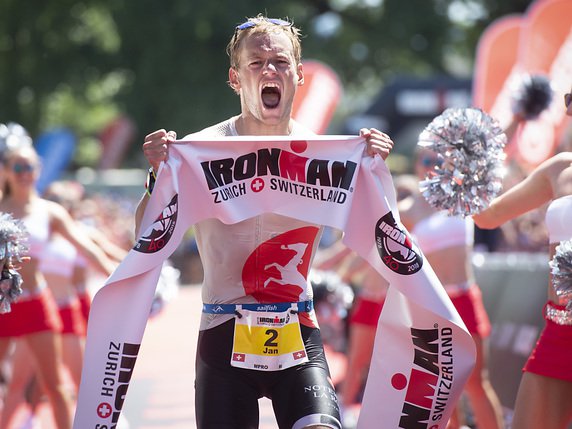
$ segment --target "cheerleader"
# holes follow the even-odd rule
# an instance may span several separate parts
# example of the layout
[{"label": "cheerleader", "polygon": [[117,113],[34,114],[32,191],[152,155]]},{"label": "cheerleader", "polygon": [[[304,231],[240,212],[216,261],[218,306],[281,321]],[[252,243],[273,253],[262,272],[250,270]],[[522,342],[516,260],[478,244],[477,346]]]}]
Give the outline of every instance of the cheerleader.
[{"label": "cheerleader", "polygon": [[[0,314],[0,361],[4,358],[13,339],[24,339],[33,357],[39,379],[50,402],[56,424],[59,429],[71,428],[72,406],[69,396],[66,392],[61,374],[62,350],[61,335],[62,325],[54,299],[39,268],[42,255],[53,233],[58,234],[72,243],[100,270],[108,276],[113,270],[114,265],[103,252],[82,234],[66,210],[58,204],[40,198],[36,191],[36,182],[39,176],[40,160],[33,146],[29,143],[7,148],[3,156],[5,186],[3,198],[0,204],[0,212],[11,213],[14,218],[22,221],[29,236],[29,252],[30,260],[22,264],[20,272],[23,281],[22,286],[23,293],[8,313]],[[14,393],[22,390],[11,379],[0,422],[0,429],[7,429],[11,418],[23,398]]]}]

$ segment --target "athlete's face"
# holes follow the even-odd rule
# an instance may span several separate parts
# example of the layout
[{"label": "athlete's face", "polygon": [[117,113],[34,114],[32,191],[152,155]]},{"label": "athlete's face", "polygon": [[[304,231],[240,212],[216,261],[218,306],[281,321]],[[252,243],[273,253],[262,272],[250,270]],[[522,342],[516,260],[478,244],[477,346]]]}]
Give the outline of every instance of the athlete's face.
[{"label": "athlete's face", "polygon": [[303,84],[303,74],[302,65],[295,62],[292,43],[288,36],[281,29],[274,32],[264,33],[253,33],[244,38],[239,50],[237,67],[229,69],[229,81],[234,90],[241,96],[242,115],[259,121],[266,125],[277,125],[290,119],[294,96],[298,85]]}]

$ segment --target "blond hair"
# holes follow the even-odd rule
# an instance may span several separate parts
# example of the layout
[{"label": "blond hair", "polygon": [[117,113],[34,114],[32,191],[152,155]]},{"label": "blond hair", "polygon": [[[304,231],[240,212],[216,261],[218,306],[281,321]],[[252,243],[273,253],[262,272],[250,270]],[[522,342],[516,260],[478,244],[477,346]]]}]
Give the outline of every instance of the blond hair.
[{"label": "blond hair", "polygon": [[241,43],[247,34],[265,34],[278,31],[282,31],[288,36],[292,43],[293,49],[293,55],[297,65],[301,62],[301,31],[294,26],[293,22],[287,20],[269,18],[259,14],[255,17],[249,18],[242,24],[236,27],[233,35],[227,46],[226,51],[229,57],[231,67],[237,69],[239,53]]}]

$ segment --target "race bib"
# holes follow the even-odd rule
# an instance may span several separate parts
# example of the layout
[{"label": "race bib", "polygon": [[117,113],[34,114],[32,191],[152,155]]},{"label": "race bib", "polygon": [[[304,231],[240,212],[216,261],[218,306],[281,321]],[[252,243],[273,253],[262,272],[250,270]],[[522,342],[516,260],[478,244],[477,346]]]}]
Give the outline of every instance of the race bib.
[{"label": "race bib", "polygon": [[282,312],[253,311],[238,308],[235,320],[233,351],[231,359],[231,366],[262,371],[271,371],[282,370],[308,361],[301,334],[299,321],[297,312],[292,309]]}]

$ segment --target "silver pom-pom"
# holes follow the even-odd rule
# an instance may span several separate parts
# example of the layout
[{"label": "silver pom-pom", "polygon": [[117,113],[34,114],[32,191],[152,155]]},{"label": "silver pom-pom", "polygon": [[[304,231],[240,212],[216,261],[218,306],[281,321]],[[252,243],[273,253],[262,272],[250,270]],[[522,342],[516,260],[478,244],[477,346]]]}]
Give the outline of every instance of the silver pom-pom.
[{"label": "silver pom-pom", "polygon": [[430,205],[441,210],[447,210],[450,216],[468,216],[479,212],[488,207],[492,199],[500,193],[505,170],[504,168],[506,136],[496,120],[481,110],[474,108],[449,108],[431,122],[419,136],[418,145],[437,154],[439,161],[420,184],[420,190]]},{"label": "silver pom-pom", "polygon": [[0,159],[2,159],[6,151],[9,150],[24,146],[32,146],[32,139],[24,127],[19,124],[12,122],[6,124],[0,123]]},{"label": "silver pom-pom", "polygon": [[550,80],[545,75],[534,75],[524,74],[517,81],[511,95],[511,102],[512,110],[514,114],[528,120],[537,118],[544,110],[548,108],[553,98],[554,91],[553,91]]},{"label": "silver pom-pom", "polygon": [[0,314],[11,312],[11,303],[15,302],[22,292],[21,285],[22,283],[22,279],[20,275],[17,271],[10,269],[2,270],[0,281]]},{"label": "silver pom-pom", "polygon": [[9,213],[0,213],[0,260],[5,261],[14,262],[16,261],[21,262],[23,257],[27,254],[28,250],[27,239],[27,234],[23,221],[14,219]]},{"label": "silver pom-pom", "polygon": [[21,287],[22,279],[19,273],[12,268],[14,264],[21,261],[28,251],[28,247],[26,242],[27,236],[22,222],[18,220],[13,219],[11,215],[3,212],[0,216],[0,260],[1,266],[0,289],[0,314],[9,312],[11,309],[11,304],[21,295],[22,291]]},{"label": "silver pom-pom", "polygon": [[556,247],[554,256],[550,262],[550,266],[552,275],[552,284],[559,299],[561,304],[566,305],[567,310],[572,310],[572,240],[566,240],[568,241],[563,241]]}]

